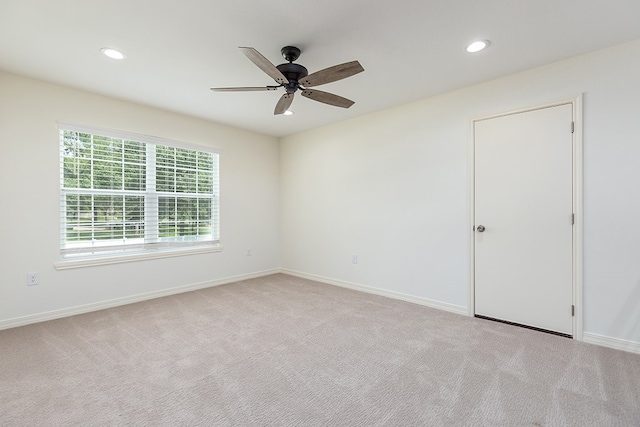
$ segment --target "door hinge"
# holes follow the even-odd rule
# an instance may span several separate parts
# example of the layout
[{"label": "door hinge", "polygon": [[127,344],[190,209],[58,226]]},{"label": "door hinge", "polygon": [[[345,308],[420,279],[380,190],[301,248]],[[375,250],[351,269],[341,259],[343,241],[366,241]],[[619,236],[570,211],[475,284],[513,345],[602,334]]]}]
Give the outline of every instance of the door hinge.
[{"label": "door hinge", "polygon": [[575,305],[572,305],[571,308],[571,316],[574,317],[575,315]]},{"label": "door hinge", "polygon": [[571,222],[572,225],[576,224],[575,223],[575,215],[576,214],[572,213]]},{"label": "door hinge", "polygon": [[573,134],[575,130],[575,122],[572,122],[571,125],[571,133]]}]

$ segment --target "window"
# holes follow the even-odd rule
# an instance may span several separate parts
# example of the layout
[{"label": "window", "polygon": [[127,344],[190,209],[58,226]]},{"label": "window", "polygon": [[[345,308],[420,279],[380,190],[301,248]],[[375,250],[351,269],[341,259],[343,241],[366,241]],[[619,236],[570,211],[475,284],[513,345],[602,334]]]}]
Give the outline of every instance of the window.
[{"label": "window", "polygon": [[60,128],[61,248],[62,257],[117,255],[203,246],[219,246],[218,154],[187,147],[183,144],[114,131],[97,131],[68,125]]}]

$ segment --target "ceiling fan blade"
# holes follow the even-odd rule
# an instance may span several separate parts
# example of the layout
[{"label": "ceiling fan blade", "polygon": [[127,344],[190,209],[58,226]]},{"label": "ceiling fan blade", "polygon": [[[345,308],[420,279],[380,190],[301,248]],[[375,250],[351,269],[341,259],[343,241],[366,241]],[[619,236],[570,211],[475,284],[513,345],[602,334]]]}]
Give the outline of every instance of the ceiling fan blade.
[{"label": "ceiling fan blade", "polygon": [[352,61],[327,68],[311,74],[301,79],[299,83],[305,87],[312,87],[340,80],[354,75],[365,70],[358,61]]},{"label": "ceiling fan blade", "polygon": [[287,111],[293,101],[294,95],[293,93],[285,93],[280,99],[277,104],[274,111],[274,115],[278,115],[282,114]]},{"label": "ceiling fan blade", "polygon": [[255,49],[251,47],[240,47],[243,53],[257,66],[263,71],[275,80],[278,84],[285,84],[289,83],[288,79],[279,71],[273,63],[272,63]]},{"label": "ceiling fan blade", "polygon": [[301,92],[303,96],[316,101],[327,104],[344,108],[348,108],[354,104],[355,102],[343,97],[330,93],[313,89],[306,89]]},{"label": "ceiling fan blade", "polygon": [[254,91],[272,91],[276,90],[281,86],[267,86],[265,87],[238,87],[216,88],[209,88],[213,91],[218,92],[231,92]]}]

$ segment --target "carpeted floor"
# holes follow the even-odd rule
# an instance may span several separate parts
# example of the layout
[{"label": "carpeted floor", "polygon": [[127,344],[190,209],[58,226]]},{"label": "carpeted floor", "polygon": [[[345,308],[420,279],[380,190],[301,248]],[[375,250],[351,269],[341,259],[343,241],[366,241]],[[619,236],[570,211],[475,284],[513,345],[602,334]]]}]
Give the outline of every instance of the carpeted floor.
[{"label": "carpeted floor", "polygon": [[0,331],[0,426],[138,425],[143,426],[529,426],[640,426],[640,356],[500,323],[471,318],[284,275],[275,275],[77,316]]}]

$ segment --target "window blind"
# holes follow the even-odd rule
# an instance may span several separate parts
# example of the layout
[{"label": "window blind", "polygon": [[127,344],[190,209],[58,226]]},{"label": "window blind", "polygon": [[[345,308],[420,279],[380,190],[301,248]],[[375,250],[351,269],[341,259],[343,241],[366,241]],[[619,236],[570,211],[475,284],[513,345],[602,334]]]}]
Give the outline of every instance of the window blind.
[{"label": "window blind", "polygon": [[153,142],[144,141],[144,136],[115,132],[84,130],[77,126],[60,127],[61,256],[65,258],[76,256],[92,256],[219,244],[219,155],[213,152],[184,147],[164,140],[159,145],[157,137]]}]

